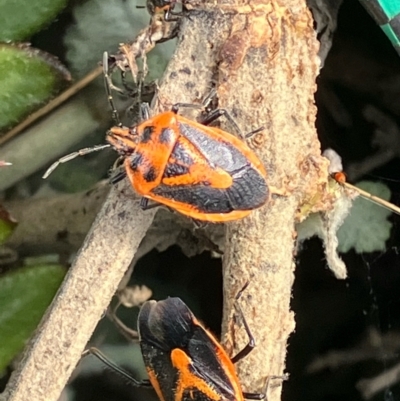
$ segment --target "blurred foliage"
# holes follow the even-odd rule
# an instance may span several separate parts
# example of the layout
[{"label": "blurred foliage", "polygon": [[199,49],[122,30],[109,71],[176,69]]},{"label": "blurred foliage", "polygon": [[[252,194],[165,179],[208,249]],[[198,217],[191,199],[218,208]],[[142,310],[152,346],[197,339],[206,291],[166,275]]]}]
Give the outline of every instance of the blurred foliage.
[{"label": "blurred foliage", "polygon": [[64,80],[70,80],[69,74],[57,59],[47,53],[36,50],[26,45],[21,45],[15,46],[4,44],[0,44],[0,85],[2,89],[0,93],[0,105],[2,112],[0,115],[0,130],[17,123],[24,117],[35,109],[43,105],[45,101],[49,99],[62,87],[61,84]]},{"label": "blurred foliage", "polygon": [[[390,231],[393,225],[388,219],[392,212],[380,205],[378,205],[369,200],[359,196],[353,201],[353,205],[348,216],[338,231],[339,247],[339,251],[345,253],[353,248],[358,253],[382,251],[386,250],[386,242],[390,237]],[[385,184],[378,182],[363,181],[356,184],[358,187],[375,195],[386,200],[390,200],[390,190]]]},{"label": "blurred foliage", "polygon": [[12,360],[23,348],[26,342],[37,326],[42,316],[55,294],[65,274],[65,270],[61,267],[56,265],[39,266],[22,268],[8,273],[0,277],[0,303],[1,307],[0,314],[0,372],[4,370]]},{"label": "blurred foliage", "polygon": [[69,0],[0,0],[0,42],[15,42],[25,40],[43,27],[49,24],[66,5]]}]

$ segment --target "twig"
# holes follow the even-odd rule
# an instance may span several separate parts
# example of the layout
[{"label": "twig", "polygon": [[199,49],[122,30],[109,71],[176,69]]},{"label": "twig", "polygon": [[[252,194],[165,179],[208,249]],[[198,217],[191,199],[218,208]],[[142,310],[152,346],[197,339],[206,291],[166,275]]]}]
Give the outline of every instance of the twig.
[{"label": "twig", "polygon": [[367,121],[375,124],[377,128],[375,129],[373,139],[372,141],[374,146],[378,148],[378,151],[364,160],[360,162],[350,164],[346,170],[350,180],[355,182],[360,177],[400,156],[400,128],[394,119],[372,105],[367,105],[364,110],[363,113]]},{"label": "twig", "polygon": [[11,139],[34,122],[40,118],[44,116],[57,107],[63,103],[86,86],[96,78],[102,74],[102,68],[100,65],[90,72],[84,77],[48,103],[43,107],[29,116],[23,121],[8,132],[0,138],[0,145],[1,145]]},{"label": "twig", "polygon": [[[319,67],[317,60],[318,47],[313,29],[313,19],[304,1],[280,1],[257,2],[258,9],[246,15],[235,14],[224,14],[230,25],[227,31],[217,32],[224,41],[220,49],[217,90],[221,107],[235,111],[242,126],[249,130],[266,125],[264,137],[252,143],[260,155],[269,173],[269,185],[291,192],[289,197],[275,197],[268,206],[253,212],[247,219],[228,225],[224,261],[224,311],[223,330],[225,342],[234,355],[246,342],[243,330],[232,318],[234,314],[233,298],[246,281],[250,282],[240,302],[256,342],[256,349],[239,363],[237,369],[245,391],[259,392],[269,376],[282,375],[285,368],[287,338],[294,328],[294,321],[290,306],[294,265],[293,254],[295,235],[294,228],[296,211],[304,200],[326,192],[327,178],[327,162],[320,156],[320,147],[314,125],[316,110],[313,104],[316,75]],[[281,386],[268,388],[268,401],[280,399]],[[264,10],[259,4],[264,2]]]},{"label": "twig", "polygon": [[380,360],[396,359],[400,345],[400,337],[399,333],[390,333],[383,335],[378,332],[375,328],[371,328],[368,332],[366,337],[362,342],[351,349],[331,351],[324,355],[318,356],[307,368],[308,373],[315,373],[325,369],[336,369],[348,365],[371,359]]},{"label": "twig", "polygon": [[[8,202],[4,205],[19,223],[6,243],[7,247],[17,251],[20,256],[55,253],[68,256],[77,252],[103,204],[111,187],[108,182],[101,182],[93,188],[80,193],[59,195],[48,198],[38,198]],[[193,230],[194,224],[187,218],[177,213],[173,213],[163,208],[159,207],[153,222],[133,259],[137,260],[153,249],[162,251],[173,245],[178,245],[188,258],[206,251],[215,251],[223,249],[224,227],[220,225],[210,225],[202,229]],[[129,199],[135,196],[133,190],[127,189]]]},{"label": "twig", "polygon": [[374,395],[383,390],[386,389],[400,381],[400,363],[385,371],[381,374],[371,379],[363,379],[358,382],[356,386],[361,393],[364,399],[371,399]]}]

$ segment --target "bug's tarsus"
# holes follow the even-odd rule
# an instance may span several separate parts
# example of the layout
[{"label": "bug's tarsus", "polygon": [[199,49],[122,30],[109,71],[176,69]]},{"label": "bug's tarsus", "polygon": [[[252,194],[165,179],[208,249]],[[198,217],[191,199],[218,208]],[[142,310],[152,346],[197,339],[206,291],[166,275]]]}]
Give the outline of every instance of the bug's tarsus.
[{"label": "bug's tarsus", "polygon": [[250,138],[256,134],[265,130],[265,127],[263,126],[260,127],[254,130],[249,132],[250,133],[245,134],[245,138],[247,139]]},{"label": "bug's tarsus", "polygon": [[262,400],[266,398],[266,394],[264,393],[251,393],[243,392],[243,395],[244,399],[255,400]]}]

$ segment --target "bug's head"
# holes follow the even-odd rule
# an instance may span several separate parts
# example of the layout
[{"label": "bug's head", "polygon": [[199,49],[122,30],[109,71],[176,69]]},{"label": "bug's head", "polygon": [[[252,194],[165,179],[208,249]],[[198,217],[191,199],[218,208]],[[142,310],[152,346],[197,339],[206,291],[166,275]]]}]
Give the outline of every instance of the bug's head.
[{"label": "bug's head", "polygon": [[119,127],[115,126],[117,127],[113,127],[107,132],[106,139],[115,149],[119,154],[125,157],[130,155],[134,152],[138,142],[137,126],[129,127]]}]

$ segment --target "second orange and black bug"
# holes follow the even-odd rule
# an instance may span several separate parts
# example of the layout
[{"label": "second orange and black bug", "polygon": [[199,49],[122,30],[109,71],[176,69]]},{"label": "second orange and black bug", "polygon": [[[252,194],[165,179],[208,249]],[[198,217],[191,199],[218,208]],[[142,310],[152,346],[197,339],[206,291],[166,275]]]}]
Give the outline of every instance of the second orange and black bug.
[{"label": "second orange and black bug", "polygon": [[248,354],[254,346],[254,340],[250,336],[250,343],[238,355],[231,359],[213,335],[203,327],[190,310],[179,298],[169,298],[163,301],[149,301],[142,306],[138,319],[138,327],[142,356],[151,382],[161,401],[187,401],[191,400],[202,401],[240,401],[244,399],[263,399],[266,395],[259,393],[243,393],[233,364]]},{"label": "second orange and black bug", "polygon": [[249,338],[249,344],[231,359],[219,342],[215,338],[196,318],[184,302],[179,298],[169,298],[162,301],[149,301],[143,304],[138,317],[138,326],[139,340],[143,359],[150,381],[138,381],[112,363],[97,350],[92,348],[87,351],[100,359],[110,367],[138,386],[147,386],[152,385],[161,401],[242,401],[246,399],[260,400],[266,398],[264,393],[246,393],[242,391],[235,369],[234,364],[249,354],[255,346],[255,341],[243,316],[242,320]]}]

